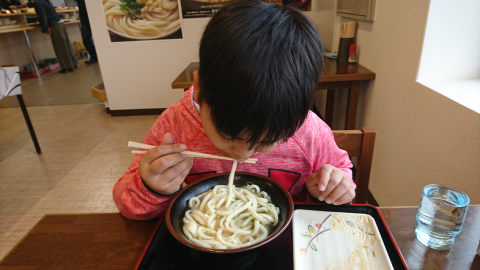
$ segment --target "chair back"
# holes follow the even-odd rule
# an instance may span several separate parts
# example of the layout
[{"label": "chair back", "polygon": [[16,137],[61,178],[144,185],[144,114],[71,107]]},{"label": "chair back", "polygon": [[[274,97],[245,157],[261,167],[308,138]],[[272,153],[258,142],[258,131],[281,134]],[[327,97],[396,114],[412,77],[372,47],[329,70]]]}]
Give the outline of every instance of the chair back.
[{"label": "chair back", "polygon": [[336,144],[341,149],[346,151],[350,157],[357,157],[357,162],[355,175],[353,176],[355,184],[357,185],[356,192],[356,196],[353,202],[363,204],[367,202],[367,198],[369,195],[369,191],[368,187],[374,148],[376,132],[373,128],[363,128],[360,130],[334,130],[333,132]]}]

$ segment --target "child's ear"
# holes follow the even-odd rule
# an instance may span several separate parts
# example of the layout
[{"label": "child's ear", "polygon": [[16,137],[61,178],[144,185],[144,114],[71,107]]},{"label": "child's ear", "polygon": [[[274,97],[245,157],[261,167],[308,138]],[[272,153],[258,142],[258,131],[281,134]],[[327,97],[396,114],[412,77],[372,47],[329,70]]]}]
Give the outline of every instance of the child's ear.
[{"label": "child's ear", "polygon": [[194,101],[198,103],[199,84],[199,76],[198,71],[194,71],[193,74],[193,79],[194,95]]}]

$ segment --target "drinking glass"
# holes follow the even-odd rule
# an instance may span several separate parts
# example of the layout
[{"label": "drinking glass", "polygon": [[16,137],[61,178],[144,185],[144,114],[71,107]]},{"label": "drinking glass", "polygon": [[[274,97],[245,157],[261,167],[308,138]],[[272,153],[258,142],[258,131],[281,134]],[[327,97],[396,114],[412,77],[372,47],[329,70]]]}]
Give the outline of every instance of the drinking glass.
[{"label": "drinking glass", "polygon": [[465,217],[470,200],[468,196],[463,192],[453,188],[436,184],[432,184],[424,187],[421,197],[416,217],[418,225],[415,231],[418,240],[428,247],[440,250],[448,249],[453,245],[455,236],[459,234],[462,228]]}]

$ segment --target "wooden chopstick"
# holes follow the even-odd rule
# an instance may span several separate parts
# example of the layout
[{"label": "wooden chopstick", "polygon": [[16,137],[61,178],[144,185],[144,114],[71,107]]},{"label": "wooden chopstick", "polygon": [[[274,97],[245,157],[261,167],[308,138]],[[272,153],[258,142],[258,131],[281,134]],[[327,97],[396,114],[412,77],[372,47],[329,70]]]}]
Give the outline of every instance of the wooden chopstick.
[{"label": "wooden chopstick", "polygon": [[[225,160],[237,161],[239,161],[234,159],[226,157],[207,154],[189,151],[180,152],[186,156],[191,157],[209,158]],[[129,141],[128,143],[128,147],[138,148],[149,149],[155,148],[156,146],[149,145],[136,142]],[[255,158],[250,158],[244,161],[240,161],[238,162],[250,163],[254,164],[259,160]],[[134,154],[145,154],[147,151],[132,150],[133,155]]]},{"label": "wooden chopstick", "polygon": [[340,37],[343,38],[352,38],[355,36],[356,24],[358,23],[354,22],[345,22],[341,23],[341,32]]}]

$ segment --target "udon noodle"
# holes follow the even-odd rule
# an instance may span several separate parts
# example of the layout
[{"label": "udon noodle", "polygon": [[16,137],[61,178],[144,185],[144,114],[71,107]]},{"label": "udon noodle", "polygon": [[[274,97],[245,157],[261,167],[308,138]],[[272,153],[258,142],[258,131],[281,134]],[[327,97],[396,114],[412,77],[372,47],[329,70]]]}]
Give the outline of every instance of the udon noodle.
[{"label": "udon noodle", "polygon": [[138,0],[137,3],[141,3],[138,13],[128,15],[122,8],[122,0],[103,0],[104,9],[107,25],[111,29],[125,35],[133,37],[156,37],[166,35],[177,29],[180,25],[180,20],[177,0],[150,0],[146,1],[142,0]]},{"label": "udon noodle", "polygon": [[279,208],[274,205],[266,192],[260,190],[258,186],[253,184],[247,185],[243,187],[235,187],[233,184],[237,162],[238,161],[234,161],[229,178],[228,186],[222,185],[218,185],[210,190],[190,199],[189,202],[190,209],[185,213],[183,230],[188,239],[192,242],[202,247],[220,249],[232,249],[239,248],[251,245],[261,241],[267,237],[269,233],[269,227],[277,225],[278,221]]}]

